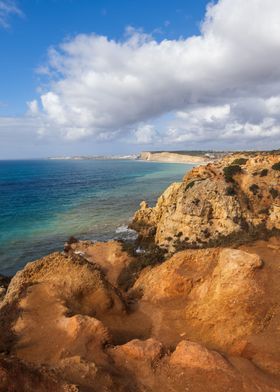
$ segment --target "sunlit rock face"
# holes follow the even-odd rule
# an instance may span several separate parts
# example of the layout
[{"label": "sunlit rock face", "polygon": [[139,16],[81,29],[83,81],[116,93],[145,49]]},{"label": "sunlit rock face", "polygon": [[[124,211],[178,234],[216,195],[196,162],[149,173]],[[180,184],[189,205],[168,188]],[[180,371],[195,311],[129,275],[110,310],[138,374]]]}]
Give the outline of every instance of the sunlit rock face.
[{"label": "sunlit rock face", "polygon": [[186,175],[181,183],[173,183],[162,195],[153,209],[144,204],[136,213],[132,225],[144,237],[153,237],[156,243],[172,252],[188,247],[201,247],[239,242],[261,237],[280,228],[280,171],[276,169],[280,158],[278,154],[263,153],[254,155],[240,154],[234,154],[226,157],[222,160],[195,168]]}]

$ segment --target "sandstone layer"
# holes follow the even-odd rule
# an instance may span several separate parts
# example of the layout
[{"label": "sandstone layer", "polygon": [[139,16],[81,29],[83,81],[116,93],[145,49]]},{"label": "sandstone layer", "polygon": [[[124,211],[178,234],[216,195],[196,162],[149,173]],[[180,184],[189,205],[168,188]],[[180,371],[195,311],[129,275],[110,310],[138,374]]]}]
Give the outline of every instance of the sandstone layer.
[{"label": "sandstone layer", "polygon": [[142,152],[139,157],[140,160],[155,161],[159,162],[174,163],[196,164],[201,164],[206,163],[210,160],[204,155],[194,155],[182,154],[174,152]]}]

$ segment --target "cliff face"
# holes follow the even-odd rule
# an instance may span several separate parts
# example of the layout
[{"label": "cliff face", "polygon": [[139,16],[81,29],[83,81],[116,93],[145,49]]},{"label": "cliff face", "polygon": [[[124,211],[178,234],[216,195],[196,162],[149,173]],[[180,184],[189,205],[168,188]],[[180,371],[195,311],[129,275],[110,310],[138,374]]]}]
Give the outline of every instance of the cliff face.
[{"label": "cliff face", "polygon": [[[48,392],[59,391],[100,391],[133,392],[156,391],[229,392],[280,391],[280,333],[279,329],[280,311],[279,265],[280,245],[279,238],[273,238],[268,241],[260,241],[242,249],[198,249],[179,252],[167,261],[154,267],[145,267],[129,291],[123,291],[118,285],[116,278],[127,265],[136,261],[121,248],[121,243],[93,244],[86,242],[73,244],[66,254],[55,253],[28,265],[12,279],[7,292],[0,305],[0,351],[0,391],[18,391],[27,392],[37,390]],[[78,256],[74,252],[83,252],[84,256]]]},{"label": "cliff face", "polygon": [[212,244],[220,244],[241,239],[251,239],[255,236],[264,235],[271,231],[280,229],[280,173],[278,164],[280,156],[276,154],[261,154],[254,156],[241,156],[236,154],[227,157],[217,162],[195,168],[186,175],[181,183],[174,183],[162,194],[154,208],[149,208],[146,203],[142,203],[140,209],[135,214],[132,225],[144,237],[155,236],[155,242],[160,246],[172,251],[186,247],[200,247]]},{"label": "cliff face", "polygon": [[176,163],[202,164],[207,162],[207,158],[204,156],[200,156],[180,154],[175,152],[142,152],[140,155],[139,159],[141,160],[154,161]]}]

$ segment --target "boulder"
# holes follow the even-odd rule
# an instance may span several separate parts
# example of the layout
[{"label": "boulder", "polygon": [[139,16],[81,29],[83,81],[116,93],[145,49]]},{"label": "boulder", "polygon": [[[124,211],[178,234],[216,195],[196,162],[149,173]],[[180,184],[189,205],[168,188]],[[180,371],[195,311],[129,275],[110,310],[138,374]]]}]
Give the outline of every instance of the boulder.
[{"label": "boulder", "polygon": [[170,358],[170,364],[179,366],[185,368],[183,367],[198,369],[202,369],[208,371],[218,370],[222,370],[228,372],[232,370],[232,368],[227,360],[218,353],[217,352],[208,350],[208,349],[200,344],[191,341],[183,340],[177,345],[176,349],[172,354]]}]

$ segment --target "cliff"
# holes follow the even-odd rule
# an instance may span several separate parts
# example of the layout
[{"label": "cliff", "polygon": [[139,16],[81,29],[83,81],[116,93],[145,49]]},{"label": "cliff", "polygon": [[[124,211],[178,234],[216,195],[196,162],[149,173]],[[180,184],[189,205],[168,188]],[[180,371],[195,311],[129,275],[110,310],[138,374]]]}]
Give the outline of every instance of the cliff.
[{"label": "cliff", "polygon": [[279,273],[280,239],[275,237],[267,241],[258,241],[237,249],[225,248],[185,250],[177,253],[171,258],[154,266],[143,265],[128,290],[123,289],[119,279],[123,272],[133,271],[134,266],[142,261],[127,252],[121,243],[115,242],[102,243],[78,242],[70,245],[67,253],[55,253],[29,264],[13,278],[0,305],[0,391],[21,391],[40,390],[48,392],[59,391],[114,391],[119,392],[170,391],[217,392],[253,392],[257,391],[275,392],[280,391],[280,352],[279,339],[280,303]]},{"label": "cliff", "polygon": [[153,237],[157,245],[170,251],[193,247],[203,247],[248,240],[264,236],[280,229],[280,174],[279,167],[280,155],[264,153],[255,155],[244,155],[237,154],[228,156],[221,160],[198,167],[187,173],[182,182],[172,184],[160,197],[155,207],[150,209],[144,201],[134,217],[132,225],[144,238]]},{"label": "cliff", "polygon": [[[134,244],[112,241],[101,243],[71,239],[64,247],[64,252],[56,252],[27,265],[10,280],[0,276],[0,392],[28,391],[60,392],[64,391],[121,392],[187,391],[198,392],[280,392],[280,278],[279,155],[275,154],[229,156],[218,162],[195,168],[187,174],[181,183],[174,184],[160,197],[156,206],[150,209],[144,202],[134,218],[134,225],[142,235]],[[139,253],[139,244],[145,247]]]},{"label": "cliff", "polygon": [[205,163],[212,159],[210,159],[203,154],[192,155],[184,154],[173,152],[141,152],[139,159],[141,160],[154,161],[170,163],[177,163],[196,164],[200,164]]}]

